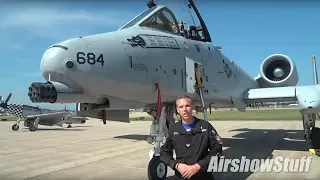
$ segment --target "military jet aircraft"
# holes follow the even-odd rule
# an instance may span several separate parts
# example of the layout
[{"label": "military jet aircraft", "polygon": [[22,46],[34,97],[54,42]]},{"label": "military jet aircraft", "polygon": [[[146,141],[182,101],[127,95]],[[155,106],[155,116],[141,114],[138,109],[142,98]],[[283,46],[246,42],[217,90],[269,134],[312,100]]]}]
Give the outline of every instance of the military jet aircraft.
[{"label": "military jet aircraft", "polygon": [[78,117],[73,113],[69,111],[55,111],[27,105],[13,103],[11,104],[8,103],[12,95],[12,93],[10,93],[6,100],[0,102],[0,112],[7,113],[12,115],[18,118],[16,122],[12,127],[12,131],[17,131],[19,128],[19,124],[21,120],[24,120],[24,126],[29,128],[30,131],[35,131],[38,129],[38,125],[54,126],[54,125],[63,127],[63,124],[68,124],[67,128],[72,128],[71,124],[81,124],[85,123],[88,118],[86,117]]},{"label": "military jet aircraft", "polygon": [[[163,135],[162,124],[164,116],[161,112],[165,114],[170,126],[175,110],[174,102],[177,96],[187,95],[192,98],[195,106],[203,108],[205,119],[207,119],[207,107],[235,106],[239,111],[244,112],[248,104],[258,102],[298,101],[298,110],[301,114],[307,142],[311,144],[311,133],[315,125],[316,115],[320,110],[320,85],[298,86],[298,73],[294,62],[289,56],[282,54],[272,54],[263,60],[260,69],[260,74],[256,77],[251,77],[240,67],[223,53],[221,47],[212,43],[210,35],[205,23],[193,1],[189,0],[188,7],[194,11],[198,18],[200,25],[196,27],[192,26],[182,34],[175,15],[166,5],[152,5],[147,9],[116,31],[79,37],[54,44],[45,51],[41,60],[41,69],[42,75],[47,82],[35,82],[30,85],[28,95],[33,103],[77,103],[77,113],[89,117],[113,120],[129,122],[129,109],[147,108],[154,109],[156,113],[149,113],[155,117],[151,127],[150,133],[153,138],[149,141],[156,141],[156,146],[148,170],[150,179],[164,179],[167,171],[158,156]],[[161,174],[159,169],[165,170]]]}]

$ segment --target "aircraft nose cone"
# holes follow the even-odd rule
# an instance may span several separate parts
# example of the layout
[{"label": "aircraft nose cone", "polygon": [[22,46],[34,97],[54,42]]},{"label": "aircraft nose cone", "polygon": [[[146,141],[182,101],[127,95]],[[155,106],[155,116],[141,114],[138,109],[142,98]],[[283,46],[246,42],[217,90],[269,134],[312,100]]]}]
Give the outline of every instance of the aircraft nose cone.
[{"label": "aircraft nose cone", "polygon": [[48,77],[49,73],[56,72],[63,70],[62,65],[65,58],[64,56],[66,52],[64,49],[56,47],[52,47],[48,49],[44,52],[44,53],[41,60],[41,64],[40,69],[43,76],[47,81],[48,79]]},{"label": "aircraft nose cone", "polygon": [[319,110],[320,108],[320,91],[316,88],[309,86],[305,86],[307,87],[298,87],[297,90],[297,94],[298,106],[300,111],[306,113],[313,113]]}]

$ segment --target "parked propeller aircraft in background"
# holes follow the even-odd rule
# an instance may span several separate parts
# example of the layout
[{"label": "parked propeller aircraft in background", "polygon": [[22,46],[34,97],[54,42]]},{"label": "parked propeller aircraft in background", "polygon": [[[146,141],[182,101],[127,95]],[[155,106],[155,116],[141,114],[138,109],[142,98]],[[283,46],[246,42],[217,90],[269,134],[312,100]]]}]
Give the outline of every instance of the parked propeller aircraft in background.
[{"label": "parked propeller aircraft in background", "polygon": [[54,125],[63,127],[61,126],[64,124],[68,124],[67,128],[71,128],[71,124],[81,124],[85,123],[88,118],[84,117],[77,117],[74,113],[70,112],[65,109],[65,111],[55,111],[46,109],[42,109],[38,107],[31,106],[20,104],[14,104],[16,103],[9,104],[8,102],[13,94],[11,92],[5,101],[1,100],[0,105],[0,112],[9,114],[14,116],[18,118],[18,119],[14,125],[12,126],[12,130],[17,131],[19,128],[19,124],[21,120],[24,120],[24,126],[29,128],[30,131],[35,131],[38,129],[38,125],[54,126]]},{"label": "parked propeller aircraft in background", "polygon": [[158,5],[151,7],[137,16],[117,31],[74,38],[55,44],[46,50],[41,60],[41,72],[47,83],[35,82],[30,85],[28,95],[33,103],[77,103],[77,114],[85,116],[103,119],[114,120],[118,121],[129,122],[129,109],[147,108],[155,109],[157,113],[150,113],[155,118],[151,128],[152,140],[157,142],[154,154],[149,166],[149,179],[163,179],[167,172],[165,167],[164,174],[157,174],[157,167],[162,165],[158,156],[163,134],[161,127],[158,132],[154,126],[162,126],[160,117],[161,105],[165,108],[165,113],[168,121],[172,124],[175,105],[176,96],[187,95],[192,98],[195,106],[203,106],[205,119],[207,119],[206,108],[210,106],[214,107],[235,106],[239,111],[244,112],[248,104],[258,102],[274,102],[297,101],[299,110],[303,118],[306,142],[311,143],[311,136],[312,129],[315,125],[316,115],[320,110],[320,88],[318,84],[306,86],[296,86],[298,82],[298,74],[294,62],[287,56],[283,54],[272,54],[263,61],[260,68],[260,74],[256,77],[251,77],[240,67],[223,53],[220,46],[213,45],[209,32],[200,14],[192,0],[189,1],[188,7],[194,10],[201,24],[197,27],[190,25],[188,30],[182,31],[174,14],[167,6]]}]

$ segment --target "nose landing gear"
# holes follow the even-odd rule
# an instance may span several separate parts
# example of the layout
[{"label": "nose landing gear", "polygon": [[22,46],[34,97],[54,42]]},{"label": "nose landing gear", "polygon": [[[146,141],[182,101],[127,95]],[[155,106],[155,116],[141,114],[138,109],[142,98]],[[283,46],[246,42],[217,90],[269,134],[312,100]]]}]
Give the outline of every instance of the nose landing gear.
[{"label": "nose landing gear", "polygon": [[317,114],[306,114],[302,116],[303,120],[304,134],[305,139],[309,147],[309,151],[311,154],[320,155],[320,128],[315,127],[316,115]]},{"label": "nose landing gear", "polygon": [[[165,124],[166,119],[165,118],[165,107],[163,107],[162,110],[160,118],[157,118],[157,116],[154,116],[154,120],[152,123],[150,131],[150,135],[147,140],[149,144],[154,144],[155,142],[155,146],[149,153],[150,161],[148,167],[148,176],[149,180],[165,180],[167,175],[167,167],[160,159],[160,151],[161,145],[159,145],[163,142],[165,134],[163,130],[167,128]],[[151,114],[149,115],[156,114],[151,111],[147,113]]]}]

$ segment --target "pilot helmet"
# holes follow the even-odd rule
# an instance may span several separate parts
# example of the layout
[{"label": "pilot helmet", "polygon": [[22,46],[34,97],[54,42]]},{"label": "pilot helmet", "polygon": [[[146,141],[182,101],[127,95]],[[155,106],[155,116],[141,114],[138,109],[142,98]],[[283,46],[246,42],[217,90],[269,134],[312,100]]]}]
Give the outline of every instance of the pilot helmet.
[{"label": "pilot helmet", "polygon": [[178,24],[181,25],[186,24],[184,22],[180,20]]},{"label": "pilot helmet", "polygon": [[184,29],[184,24],[185,24],[183,21],[179,21],[178,26],[179,24],[180,29]]}]

